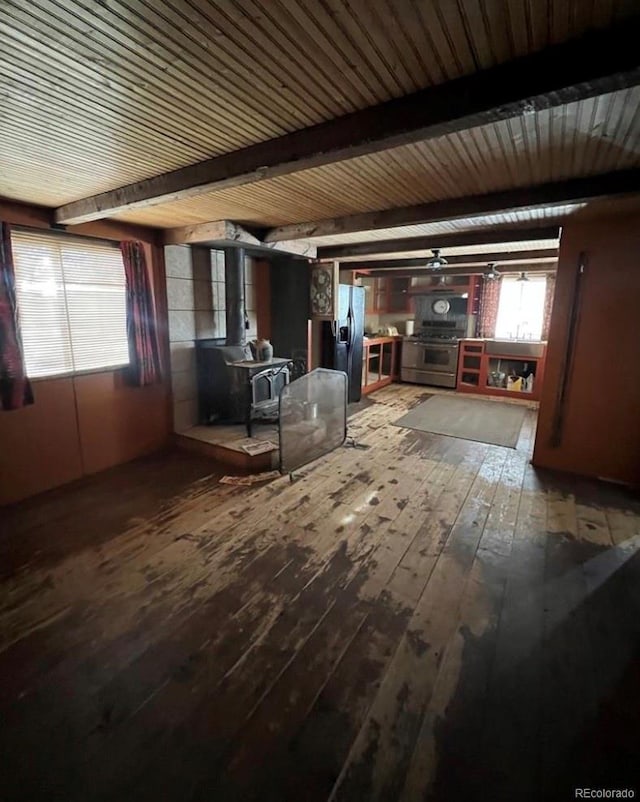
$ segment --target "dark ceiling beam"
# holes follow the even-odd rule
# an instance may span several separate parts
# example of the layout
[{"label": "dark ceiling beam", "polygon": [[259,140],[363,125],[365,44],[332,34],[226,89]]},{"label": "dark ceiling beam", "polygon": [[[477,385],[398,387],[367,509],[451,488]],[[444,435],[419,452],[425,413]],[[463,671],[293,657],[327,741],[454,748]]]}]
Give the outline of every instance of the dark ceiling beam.
[{"label": "dark ceiling beam", "polygon": [[448,199],[417,205],[283,226],[269,230],[265,236],[267,242],[333,235],[418,224],[476,217],[491,214],[546,207],[569,203],[576,203],[640,191],[640,169],[628,169],[594,176],[569,179],[564,181],[479,195]]},{"label": "dark ceiling beam", "polygon": [[64,205],[55,211],[56,222],[67,224],[85,222],[136,208],[142,208],[292,173],[428,139],[593,97],[640,83],[640,68],[637,57],[637,44],[640,39],[640,22],[639,18],[605,30],[589,32],[579,38],[501,65],[260,143],[141,181]]},{"label": "dark ceiling beam", "polygon": [[[514,261],[523,262],[534,260],[557,261],[558,251],[557,247],[544,249],[518,251],[479,253],[451,256],[445,256],[450,266],[481,264],[485,266],[489,263],[506,263]],[[356,270],[376,270],[383,269],[388,271],[397,270],[404,270],[408,268],[424,268],[428,257],[384,260],[356,261],[343,263],[340,269]]]},{"label": "dark ceiling beam", "polygon": [[471,247],[479,245],[513,242],[558,239],[560,230],[558,225],[532,228],[513,228],[505,229],[493,228],[489,230],[462,232],[455,234],[427,236],[381,240],[317,248],[317,259],[338,260],[349,257],[378,255],[388,253],[407,253],[413,251],[425,251],[437,248],[444,249],[454,247]]},{"label": "dark ceiling beam", "polygon": [[[367,275],[372,278],[389,276],[401,273],[403,277],[424,277],[430,275],[436,276],[447,275],[483,275],[487,269],[486,265],[481,267],[477,266],[446,268],[435,270],[424,269],[420,270],[405,270],[401,271],[395,270],[374,269],[367,271]],[[557,261],[547,263],[540,263],[506,264],[498,266],[497,271],[503,275],[523,272],[530,273],[555,273],[557,269]]]}]

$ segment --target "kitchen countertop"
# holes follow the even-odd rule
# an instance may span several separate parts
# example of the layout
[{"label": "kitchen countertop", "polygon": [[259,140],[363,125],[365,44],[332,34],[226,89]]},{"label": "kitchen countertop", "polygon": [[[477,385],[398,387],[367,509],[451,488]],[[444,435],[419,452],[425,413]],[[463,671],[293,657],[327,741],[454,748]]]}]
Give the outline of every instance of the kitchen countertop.
[{"label": "kitchen countertop", "polygon": [[492,337],[487,338],[473,337],[465,337],[460,340],[466,342],[488,342],[511,343],[523,343],[542,344],[546,345],[548,341],[542,340],[516,339],[512,339]]},{"label": "kitchen countertop", "polygon": [[364,335],[363,342],[367,345],[371,345],[382,344],[392,342],[402,341],[403,337],[402,335]]},{"label": "kitchen countertop", "polygon": [[534,340],[490,338],[466,338],[461,341],[462,352],[469,349],[477,351],[482,351],[485,356],[497,356],[507,358],[518,358],[543,359],[546,352],[547,342],[540,340]]}]

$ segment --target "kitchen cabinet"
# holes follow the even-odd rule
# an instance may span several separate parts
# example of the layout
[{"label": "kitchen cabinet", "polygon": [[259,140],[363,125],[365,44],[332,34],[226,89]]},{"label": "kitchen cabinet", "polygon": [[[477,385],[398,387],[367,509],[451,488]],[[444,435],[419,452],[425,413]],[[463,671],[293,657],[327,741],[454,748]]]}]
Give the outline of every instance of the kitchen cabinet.
[{"label": "kitchen cabinet", "polygon": [[[508,343],[502,344],[496,340],[487,341],[479,339],[466,339],[461,341],[458,364],[457,391],[462,392],[535,400],[540,399],[544,373],[546,345],[542,344],[537,356],[514,354]],[[515,381],[509,381],[509,376],[516,376]],[[527,379],[519,381],[523,376]],[[489,350],[486,343],[490,344]]]},{"label": "kitchen cabinet", "polygon": [[410,279],[401,277],[397,278],[393,277],[388,277],[387,307],[387,312],[394,313],[405,313],[411,311],[411,297],[409,293]]},{"label": "kitchen cabinet", "polygon": [[399,355],[402,339],[401,337],[364,337],[363,345],[362,393],[365,394],[381,388],[398,379],[400,362]]},{"label": "kitchen cabinet", "polygon": [[479,300],[481,288],[481,278],[476,275],[462,275],[448,276],[445,285],[441,284],[439,276],[424,275],[419,277],[401,276],[388,276],[369,279],[371,289],[367,294],[367,313],[380,314],[388,313],[405,314],[412,314],[415,310],[414,297],[424,295],[435,296],[442,292],[467,293],[468,299],[468,306],[467,315],[477,315],[479,310]]},{"label": "kitchen cabinet", "polygon": [[375,314],[375,309],[374,299],[375,291],[375,287],[376,279],[366,278],[361,280],[361,284],[365,289],[365,314]]},{"label": "kitchen cabinet", "polygon": [[468,290],[470,281],[473,277],[468,275],[450,275],[445,277],[445,283],[443,284],[441,274],[433,275],[426,271],[424,275],[414,277],[410,279],[410,286],[409,288],[411,292],[421,294],[425,292],[438,291],[459,291],[463,292]]},{"label": "kitchen cabinet", "polygon": [[375,278],[373,286],[373,306],[374,312],[379,313],[386,312],[388,288],[388,278]]},{"label": "kitchen cabinet", "polygon": [[482,385],[481,383],[482,363],[484,347],[483,343],[463,340],[460,344],[460,349],[458,367],[458,372],[457,389],[470,391],[477,390],[479,391]]},{"label": "kitchen cabinet", "polygon": [[413,310],[412,299],[409,291],[411,279],[407,277],[390,277],[374,278],[373,289],[373,311],[376,313],[409,313]]}]

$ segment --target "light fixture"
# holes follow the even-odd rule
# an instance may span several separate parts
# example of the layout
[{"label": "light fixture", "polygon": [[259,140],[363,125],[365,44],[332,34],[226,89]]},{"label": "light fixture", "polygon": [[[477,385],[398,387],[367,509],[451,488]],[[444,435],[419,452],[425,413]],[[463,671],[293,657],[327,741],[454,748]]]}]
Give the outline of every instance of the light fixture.
[{"label": "light fixture", "polygon": [[500,274],[495,267],[495,263],[487,263],[488,271],[483,274],[485,279],[491,280],[495,280],[499,278]]},{"label": "light fixture", "polygon": [[443,257],[440,256],[440,249],[436,248],[432,250],[433,256],[427,260],[426,265],[427,269],[437,269],[444,266],[448,265],[448,261]]},{"label": "light fixture", "polygon": [[521,272],[519,278],[516,280],[519,282],[524,282],[529,280],[525,272]]}]

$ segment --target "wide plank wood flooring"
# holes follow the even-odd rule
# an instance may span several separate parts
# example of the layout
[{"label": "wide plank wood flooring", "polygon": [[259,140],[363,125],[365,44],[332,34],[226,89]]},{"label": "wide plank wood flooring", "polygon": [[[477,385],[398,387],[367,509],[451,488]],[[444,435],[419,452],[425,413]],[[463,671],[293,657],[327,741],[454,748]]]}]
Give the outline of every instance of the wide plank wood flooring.
[{"label": "wide plank wood flooring", "polygon": [[221,472],[199,456],[177,453],[141,460],[0,512],[0,800],[236,801],[305,801],[531,800],[574,799],[574,787],[633,787],[639,795],[640,664],[640,501],[623,489],[536,471],[529,465],[536,415],[530,409],[516,450],[397,428],[391,424],[424,396],[419,388],[393,385],[369,397],[350,419],[349,433],[362,448],[343,448],[303,469],[294,484],[286,476],[260,487],[238,488],[218,484]]}]

